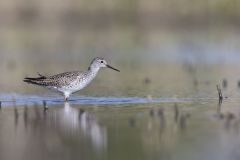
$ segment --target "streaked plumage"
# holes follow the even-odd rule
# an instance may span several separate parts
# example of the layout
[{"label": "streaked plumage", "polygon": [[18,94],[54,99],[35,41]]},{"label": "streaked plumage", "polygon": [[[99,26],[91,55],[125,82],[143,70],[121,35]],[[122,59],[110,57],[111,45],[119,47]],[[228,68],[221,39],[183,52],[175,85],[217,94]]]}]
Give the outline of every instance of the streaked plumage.
[{"label": "streaked plumage", "polygon": [[29,83],[45,87],[63,93],[64,96],[66,101],[67,101],[70,95],[71,94],[80,90],[87,86],[96,76],[100,68],[107,67],[117,71],[120,71],[108,65],[106,61],[102,58],[97,57],[93,59],[87,71],[76,71],[61,73],[56,75],[50,76],[44,76],[40,74],[39,73],[39,77],[33,78],[27,77],[22,81]]}]

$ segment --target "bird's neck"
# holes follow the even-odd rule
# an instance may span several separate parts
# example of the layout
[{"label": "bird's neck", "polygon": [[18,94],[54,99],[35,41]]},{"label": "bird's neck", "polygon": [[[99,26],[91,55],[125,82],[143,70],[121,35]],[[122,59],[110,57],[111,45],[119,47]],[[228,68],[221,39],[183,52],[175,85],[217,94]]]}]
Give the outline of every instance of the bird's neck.
[{"label": "bird's neck", "polygon": [[93,74],[97,74],[100,68],[98,67],[91,66],[88,68],[89,72],[91,72]]}]

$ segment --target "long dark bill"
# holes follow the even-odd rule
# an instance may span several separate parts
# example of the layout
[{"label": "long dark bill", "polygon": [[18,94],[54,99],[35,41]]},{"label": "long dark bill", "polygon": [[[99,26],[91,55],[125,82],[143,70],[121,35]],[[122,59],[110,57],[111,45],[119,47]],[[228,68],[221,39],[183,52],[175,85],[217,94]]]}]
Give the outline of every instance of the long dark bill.
[{"label": "long dark bill", "polygon": [[120,72],[121,71],[109,65],[106,65],[107,67],[116,71]]}]

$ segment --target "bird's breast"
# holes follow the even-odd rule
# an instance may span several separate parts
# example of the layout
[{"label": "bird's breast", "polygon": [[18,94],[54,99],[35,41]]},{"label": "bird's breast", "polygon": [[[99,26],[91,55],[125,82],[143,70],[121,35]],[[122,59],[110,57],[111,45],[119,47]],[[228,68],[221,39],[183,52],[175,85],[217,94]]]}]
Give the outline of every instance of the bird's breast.
[{"label": "bird's breast", "polygon": [[90,77],[81,77],[75,80],[67,86],[66,87],[65,85],[66,89],[70,89],[75,90],[75,91],[80,90],[87,86],[92,80],[94,78]]}]

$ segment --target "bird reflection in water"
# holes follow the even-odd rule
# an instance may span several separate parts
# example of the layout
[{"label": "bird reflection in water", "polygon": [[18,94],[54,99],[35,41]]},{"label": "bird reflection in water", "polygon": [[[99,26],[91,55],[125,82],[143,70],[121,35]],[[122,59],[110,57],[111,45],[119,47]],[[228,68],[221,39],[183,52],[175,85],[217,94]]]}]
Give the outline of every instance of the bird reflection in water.
[{"label": "bird reflection in water", "polygon": [[70,103],[66,102],[64,104],[64,108],[60,110],[59,111],[59,119],[58,119],[60,127],[61,128],[69,134],[73,136],[80,134],[80,135],[84,137],[84,139],[89,139],[94,148],[98,150],[102,150],[102,149],[106,148],[107,140],[107,131],[106,127],[102,126],[99,125],[94,113],[91,113],[82,109],[78,109],[73,107],[71,107]]},{"label": "bird reflection in water", "polygon": [[[69,103],[66,103],[62,106],[53,106],[48,109],[47,112],[41,111],[43,110],[42,106],[36,105],[32,107],[25,106],[21,112],[22,114],[20,116],[16,106],[14,112],[15,116],[13,116],[15,121],[15,134],[17,142],[21,147],[11,146],[15,143],[10,143],[6,141],[5,145],[10,145],[10,147],[15,149],[16,153],[20,153],[21,156],[31,157],[31,158],[35,159],[37,153],[39,157],[48,157],[49,155],[53,155],[57,157],[62,154],[63,158],[72,159],[81,156],[87,156],[89,153],[85,149],[86,147],[92,151],[97,155],[95,156],[100,156],[105,153],[107,145],[107,128],[103,125],[99,125],[98,121],[97,116],[94,112],[88,110],[80,109],[76,107],[72,107]],[[26,154],[24,154],[26,150],[32,150],[33,152]],[[18,154],[12,156],[18,157]],[[22,120],[18,123],[19,118]],[[64,150],[67,152],[62,152]],[[40,154],[43,152],[45,154]]]}]

